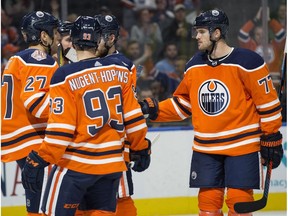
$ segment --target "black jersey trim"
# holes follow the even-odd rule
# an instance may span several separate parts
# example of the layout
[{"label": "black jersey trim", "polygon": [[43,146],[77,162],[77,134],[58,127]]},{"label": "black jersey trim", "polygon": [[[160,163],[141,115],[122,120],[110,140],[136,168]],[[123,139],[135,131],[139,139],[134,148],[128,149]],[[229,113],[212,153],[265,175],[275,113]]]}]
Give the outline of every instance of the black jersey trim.
[{"label": "black jersey trim", "polygon": [[198,139],[200,138],[194,137],[194,139],[195,141],[202,144],[215,144],[220,143],[229,142],[244,138],[250,136],[260,134],[262,133],[261,130],[256,130],[258,131],[253,131],[242,134],[227,138],[220,139],[208,140]]},{"label": "black jersey trim", "polygon": [[191,116],[191,112],[188,110],[179,102],[177,97],[173,97],[173,100],[177,105],[180,109],[188,115]]}]

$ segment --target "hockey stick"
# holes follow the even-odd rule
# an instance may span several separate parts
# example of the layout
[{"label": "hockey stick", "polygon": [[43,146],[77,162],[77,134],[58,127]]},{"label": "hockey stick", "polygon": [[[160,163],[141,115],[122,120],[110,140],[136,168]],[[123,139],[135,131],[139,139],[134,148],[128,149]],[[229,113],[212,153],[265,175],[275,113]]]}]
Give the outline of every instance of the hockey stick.
[{"label": "hockey stick", "polygon": [[[151,146],[153,146],[158,140],[160,136],[160,133],[157,133],[155,137],[154,137],[152,141],[151,139]],[[131,168],[134,166],[135,162],[134,161],[130,161],[129,166]]]},{"label": "hockey stick", "polygon": [[268,198],[270,182],[270,180],[272,172],[272,168],[273,162],[270,160],[268,160],[269,167],[268,165],[266,175],[265,181],[264,190],[262,198],[259,200],[254,201],[250,202],[241,202],[235,203],[234,208],[235,211],[240,214],[253,212],[262,209],[266,206]]},{"label": "hockey stick", "polygon": [[158,140],[160,136],[160,132],[159,134],[158,132],[151,142],[151,145],[154,145]]},{"label": "hockey stick", "polygon": [[63,64],[63,58],[62,47],[60,43],[59,43],[57,47],[57,62],[59,66],[62,66]]}]

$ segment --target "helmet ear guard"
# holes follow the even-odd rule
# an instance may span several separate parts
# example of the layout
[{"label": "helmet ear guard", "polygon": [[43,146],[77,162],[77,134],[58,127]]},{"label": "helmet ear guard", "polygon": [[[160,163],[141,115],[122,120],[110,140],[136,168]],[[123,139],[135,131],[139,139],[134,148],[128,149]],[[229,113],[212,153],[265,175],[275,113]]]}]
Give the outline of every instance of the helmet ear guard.
[{"label": "helmet ear guard", "polygon": [[219,29],[221,32],[221,38],[224,38],[225,40],[229,27],[229,20],[227,16],[223,11],[218,9],[213,9],[215,10],[208,10],[210,11],[203,12],[198,16],[196,18],[193,24],[193,28],[195,29],[200,28],[206,28],[208,29],[210,34],[211,34],[217,29]]}]

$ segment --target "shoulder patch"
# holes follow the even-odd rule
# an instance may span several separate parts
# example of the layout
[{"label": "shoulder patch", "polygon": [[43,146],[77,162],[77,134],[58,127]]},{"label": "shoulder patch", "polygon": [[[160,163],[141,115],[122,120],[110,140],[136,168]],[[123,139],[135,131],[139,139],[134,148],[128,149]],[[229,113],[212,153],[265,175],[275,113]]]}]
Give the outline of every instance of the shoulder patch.
[{"label": "shoulder patch", "polygon": [[39,50],[35,50],[31,55],[31,57],[38,61],[39,61],[43,60],[47,58],[47,54]]}]

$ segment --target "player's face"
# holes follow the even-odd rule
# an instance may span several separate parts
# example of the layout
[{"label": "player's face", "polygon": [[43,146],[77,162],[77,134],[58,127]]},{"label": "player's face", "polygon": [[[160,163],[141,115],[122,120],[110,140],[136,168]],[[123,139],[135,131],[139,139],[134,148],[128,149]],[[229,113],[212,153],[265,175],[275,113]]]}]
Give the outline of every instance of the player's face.
[{"label": "player's face", "polygon": [[65,49],[70,48],[72,47],[72,43],[70,35],[67,35],[62,37],[61,44],[63,48],[63,50],[67,50]]},{"label": "player's face", "polygon": [[105,57],[108,53],[109,50],[107,49],[105,45],[105,41],[103,37],[102,36],[98,45],[98,47],[96,53],[96,57]]},{"label": "player's face", "polygon": [[208,49],[211,45],[210,36],[209,30],[206,28],[197,28],[196,31],[196,39],[198,43],[198,48],[200,51],[204,51]]},{"label": "player's face", "polygon": [[56,28],[54,29],[53,30],[53,35],[54,33],[53,40],[51,39],[53,38],[49,38],[48,44],[52,45],[51,46],[51,53],[52,55],[56,53],[57,53],[57,49],[59,42],[59,34]]}]

